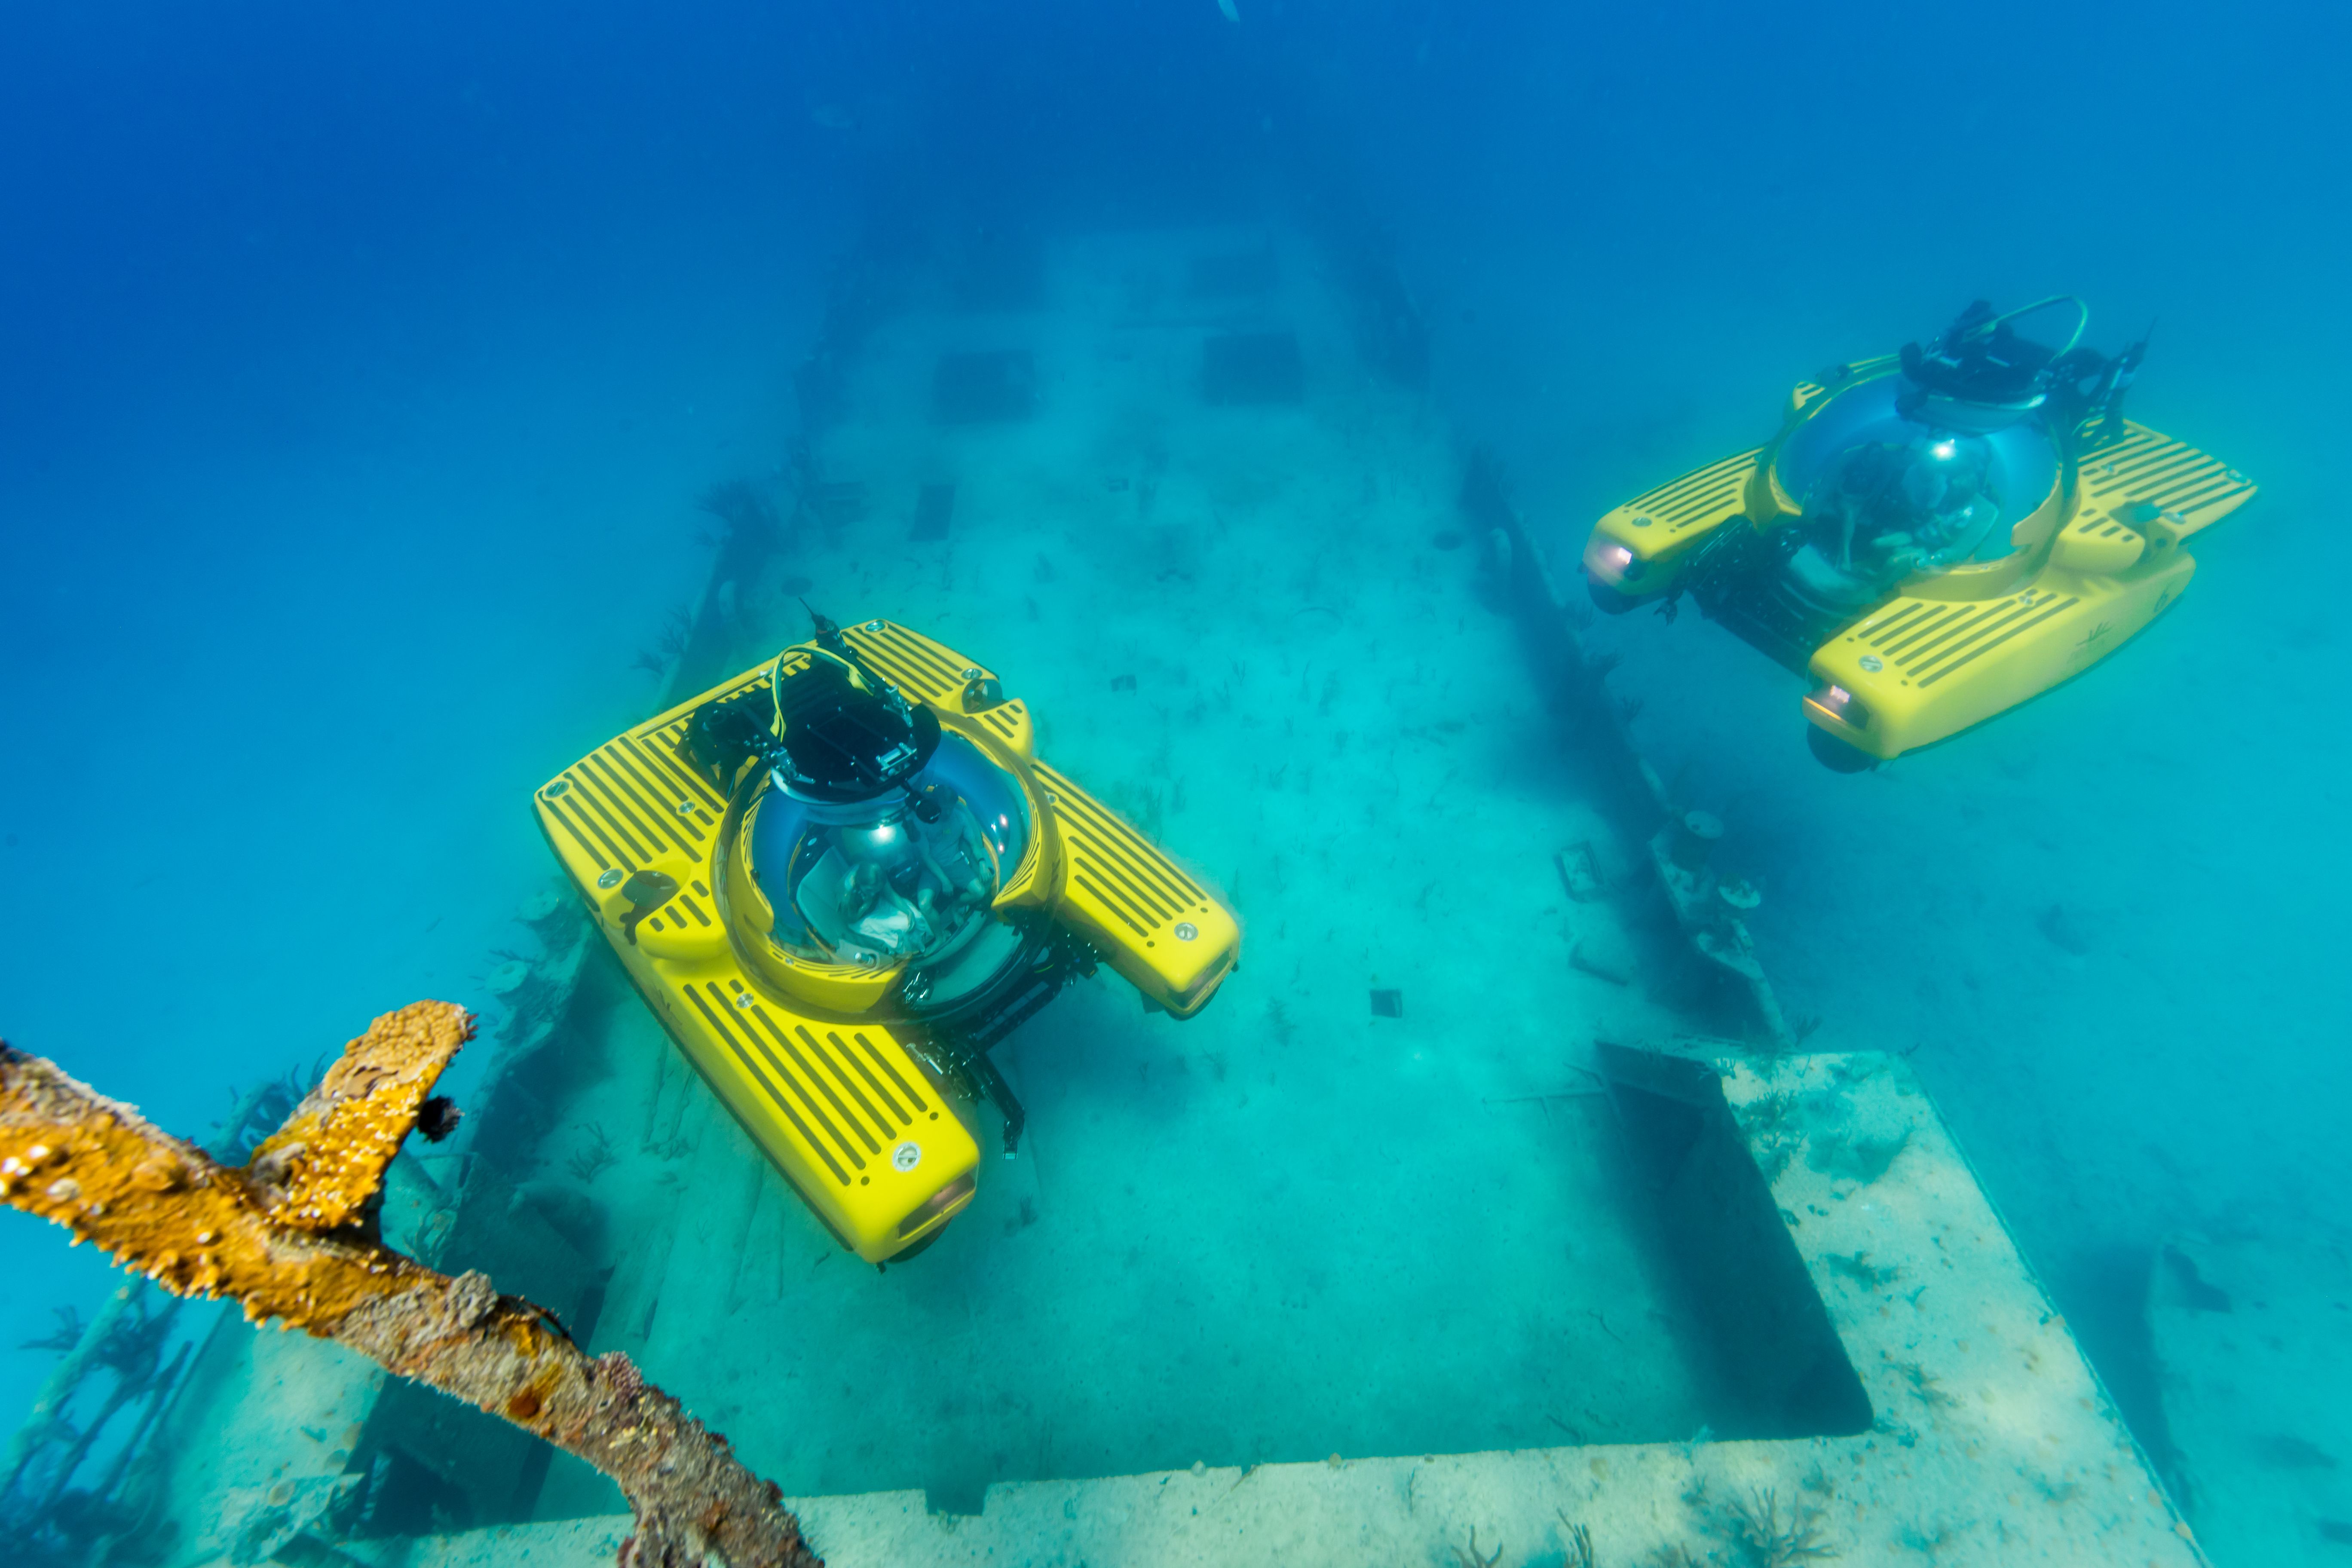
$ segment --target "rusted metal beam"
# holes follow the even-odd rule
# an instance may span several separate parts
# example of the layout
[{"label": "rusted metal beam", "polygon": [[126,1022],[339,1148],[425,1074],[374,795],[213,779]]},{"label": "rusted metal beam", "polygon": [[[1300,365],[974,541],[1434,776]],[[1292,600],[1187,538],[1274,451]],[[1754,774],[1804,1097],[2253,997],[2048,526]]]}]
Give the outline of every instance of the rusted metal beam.
[{"label": "rusted metal beam", "polygon": [[501,1295],[483,1273],[446,1276],[383,1246],[374,1225],[383,1171],[422,1114],[429,1134],[449,1123],[432,1082],[472,1034],[472,1018],[451,1004],[422,1002],[374,1020],[245,1168],[226,1166],[76,1080],[48,1061],[0,1046],[0,1201],[58,1223],[174,1294],[234,1297],[253,1321],[300,1328],[505,1419],[585,1460],[616,1481],[635,1511],[636,1529],[619,1554],[629,1568],[685,1568],[712,1556],[730,1568],[822,1568],[774,1485],[759,1479],[672,1397],[645,1382],[624,1354],[588,1358],[550,1314],[522,1298]]}]

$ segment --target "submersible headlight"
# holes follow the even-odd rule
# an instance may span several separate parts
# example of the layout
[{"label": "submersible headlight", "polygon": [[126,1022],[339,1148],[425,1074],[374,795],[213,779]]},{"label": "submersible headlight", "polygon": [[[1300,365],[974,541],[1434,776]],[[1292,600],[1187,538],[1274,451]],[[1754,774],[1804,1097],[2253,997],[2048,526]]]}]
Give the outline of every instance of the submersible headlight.
[{"label": "submersible headlight", "polygon": [[1864,728],[1868,722],[1868,710],[1851,693],[1842,687],[1832,682],[1809,695],[1808,701],[1830,717],[1857,729]]},{"label": "submersible headlight", "polygon": [[1648,564],[1622,543],[1601,543],[1597,542],[1590,548],[1587,559],[1588,569],[1595,574],[1622,583],[1629,583],[1642,577]]}]

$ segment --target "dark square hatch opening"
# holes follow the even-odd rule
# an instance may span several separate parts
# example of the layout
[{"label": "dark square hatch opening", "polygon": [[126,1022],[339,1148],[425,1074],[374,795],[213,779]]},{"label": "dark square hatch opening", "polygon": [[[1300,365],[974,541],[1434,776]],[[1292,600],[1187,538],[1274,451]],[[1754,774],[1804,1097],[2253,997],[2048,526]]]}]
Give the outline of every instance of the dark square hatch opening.
[{"label": "dark square hatch opening", "polygon": [[1296,335],[1287,331],[1219,334],[1207,337],[1203,348],[1202,395],[1208,404],[1223,405],[1296,405],[1304,401],[1304,366]]},{"label": "dark square hatch opening", "polygon": [[1035,411],[1035,376],[1032,355],[1024,349],[945,354],[937,363],[933,384],[933,417],[937,422],[952,426],[1028,420]]}]

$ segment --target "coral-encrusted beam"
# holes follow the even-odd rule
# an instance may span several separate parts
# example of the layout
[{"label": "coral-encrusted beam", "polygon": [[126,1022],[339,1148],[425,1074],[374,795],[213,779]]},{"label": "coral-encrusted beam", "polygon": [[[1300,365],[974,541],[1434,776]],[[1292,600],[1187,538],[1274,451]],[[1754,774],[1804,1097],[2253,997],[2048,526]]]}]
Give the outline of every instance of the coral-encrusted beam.
[{"label": "coral-encrusted beam", "polygon": [[686,1568],[713,1556],[730,1568],[822,1568],[774,1485],[760,1480],[673,1398],[644,1382],[624,1354],[588,1359],[546,1312],[471,1271],[452,1279],[382,1245],[373,1222],[383,1173],[421,1113],[444,1120],[430,1086],[473,1031],[469,1016],[450,1004],[422,1002],[376,1019],[243,1170],[225,1166],[38,1058],[0,1045],[0,1200],[62,1225],[173,1292],[236,1298],[251,1320],[302,1328],[499,1416],[588,1461],[617,1482],[635,1511],[636,1530],[619,1554],[625,1568]]}]

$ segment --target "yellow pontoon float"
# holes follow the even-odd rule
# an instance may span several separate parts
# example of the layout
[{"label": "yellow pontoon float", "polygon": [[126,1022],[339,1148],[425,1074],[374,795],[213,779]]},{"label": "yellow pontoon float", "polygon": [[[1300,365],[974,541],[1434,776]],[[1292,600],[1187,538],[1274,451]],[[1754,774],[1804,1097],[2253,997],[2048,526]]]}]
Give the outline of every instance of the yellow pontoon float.
[{"label": "yellow pontoon float", "polygon": [[2080,344],[2088,312],[2079,300],[2063,296],[2001,315],[1979,300],[1928,346],[1834,368],[1792,391],[1780,432],[1769,444],[1697,469],[1606,513],[1593,529],[1581,562],[1594,603],[1612,614],[1654,601],[1669,616],[1685,592],[1712,618],[1815,682],[1803,702],[1814,754],[1840,771],[1858,771],[1942,740],[2047,690],[2112,652],[2176,600],[2195,570],[2183,542],[2246,502],[2256,487],[2226,463],[2123,417],[2121,405],[2147,349],[2145,338],[2112,359]]},{"label": "yellow pontoon float", "polygon": [[1172,1016],[1189,1017],[1203,1006],[1238,959],[1239,927],[1221,902],[1115,814],[1036,756],[1031,716],[988,669],[904,627],[875,619],[845,631],[819,616],[814,639],[618,736],[536,792],[541,826],[641,993],[688,1056],[841,1242],[871,1262],[906,1256],[929,1244],[975,1194],[980,1146],[967,1117],[982,1097],[1003,1111],[1006,1157],[1014,1152],[1024,1113],[987,1052],[1076,976],[1106,963]]}]

